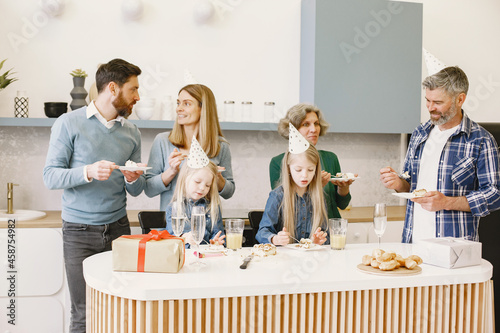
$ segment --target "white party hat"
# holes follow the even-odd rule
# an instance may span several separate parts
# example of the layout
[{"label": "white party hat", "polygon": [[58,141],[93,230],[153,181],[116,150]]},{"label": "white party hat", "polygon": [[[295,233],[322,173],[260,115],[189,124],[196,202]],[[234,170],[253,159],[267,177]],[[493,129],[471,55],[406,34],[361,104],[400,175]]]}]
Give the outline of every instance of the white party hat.
[{"label": "white party hat", "polygon": [[444,64],[438,59],[424,48],[423,47],[424,57],[428,73],[429,76],[437,73],[446,67],[446,65]]},{"label": "white party hat", "polygon": [[299,154],[304,152],[309,148],[310,144],[294,126],[290,123],[289,126],[289,152],[293,154]]},{"label": "white party hat", "polygon": [[209,164],[209,160],[206,154],[201,146],[194,136],[193,136],[189,153],[187,163],[187,165],[191,168],[199,169],[204,167],[208,165]]},{"label": "white party hat", "polygon": [[192,74],[188,69],[185,69],[184,74],[184,81],[185,85],[192,84],[198,84],[198,82]]}]

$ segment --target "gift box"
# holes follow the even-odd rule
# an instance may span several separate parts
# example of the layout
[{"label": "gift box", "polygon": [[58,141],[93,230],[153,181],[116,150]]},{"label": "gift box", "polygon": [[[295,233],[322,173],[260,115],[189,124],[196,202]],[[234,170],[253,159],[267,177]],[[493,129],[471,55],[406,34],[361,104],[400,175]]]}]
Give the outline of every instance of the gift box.
[{"label": "gift box", "polygon": [[477,265],[481,264],[482,252],[482,243],[457,238],[447,237],[438,238],[422,240],[415,245],[419,255],[422,257],[424,263],[446,268],[456,268]]},{"label": "gift box", "polygon": [[113,240],[112,245],[113,270],[118,271],[149,272],[176,273],[183,267],[185,256],[185,248],[184,239],[170,235],[167,230],[163,231],[152,230],[149,234],[133,235],[125,235]]}]

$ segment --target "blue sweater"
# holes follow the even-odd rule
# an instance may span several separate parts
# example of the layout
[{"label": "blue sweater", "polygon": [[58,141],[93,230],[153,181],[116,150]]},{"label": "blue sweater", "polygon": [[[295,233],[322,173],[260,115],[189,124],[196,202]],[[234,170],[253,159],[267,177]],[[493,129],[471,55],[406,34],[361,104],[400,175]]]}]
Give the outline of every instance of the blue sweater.
[{"label": "blue sweater", "polygon": [[126,120],[123,125],[117,122],[112,128],[108,130],[94,115],[87,120],[85,107],[79,109],[61,116],[56,120],[52,128],[48,152],[43,173],[43,180],[48,189],[63,189],[62,204],[62,219],[69,222],[100,225],[114,222],[126,215],[126,189],[131,195],[136,196],[142,192],[146,179],[142,176],[132,184],[126,184],[123,174],[118,170],[114,170],[108,180],[104,181],[93,180],[89,183],[86,182],[83,170],[85,165],[89,165],[101,160],[107,160],[123,166],[128,159],[140,163],[141,155],[141,140],[140,133],[135,125]]}]

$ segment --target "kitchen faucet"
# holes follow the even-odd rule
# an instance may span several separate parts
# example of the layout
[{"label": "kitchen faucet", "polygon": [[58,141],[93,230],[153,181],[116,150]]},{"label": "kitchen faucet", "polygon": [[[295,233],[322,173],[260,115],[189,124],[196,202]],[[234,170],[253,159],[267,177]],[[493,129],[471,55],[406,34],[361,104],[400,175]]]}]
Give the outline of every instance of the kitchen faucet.
[{"label": "kitchen faucet", "polygon": [[7,214],[12,214],[14,213],[13,206],[13,186],[19,186],[18,184],[8,183],[7,184]]}]

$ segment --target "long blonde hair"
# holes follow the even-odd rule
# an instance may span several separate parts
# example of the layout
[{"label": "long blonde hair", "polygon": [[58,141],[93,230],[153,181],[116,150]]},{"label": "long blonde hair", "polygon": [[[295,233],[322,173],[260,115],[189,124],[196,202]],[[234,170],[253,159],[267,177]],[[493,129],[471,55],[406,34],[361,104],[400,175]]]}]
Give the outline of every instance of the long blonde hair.
[{"label": "long blonde hair", "polygon": [[[200,84],[190,84],[180,89],[179,92],[185,91],[197,101],[201,109],[199,124],[199,131],[197,139],[209,158],[212,158],[218,155],[220,150],[220,146],[219,139],[224,137],[222,133],[218,119],[216,100],[212,91],[204,85]],[[182,125],[178,125],[177,118],[172,129],[169,136],[169,141],[175,146],[181,148],[187,148],[187,139]]]},{"label": "long blonde hair", "polygon": [[296,238],[295,233],[296,221],[297,217],[295,203],[296,188],[297,186],[294,182],[290,173],[290,166],[297,156],[304,154],[308,161],[312,163],[316,166],[315,174],[307,189],[311,198],[313,211],[312,218],[312,228],[309,234],[313,234],[317,228],[321,226],[325,229],[327,218],[321,175],[321,166],[319,153],[313,145],[311,145],[304,153],[298,154],[292,154],[287,151],[284,156],[282,163],[280,180],[283,187],[284,195],[283,200],[281,205],[282,211],[283,224],[292,237]]},{"label": "long blonde hair", "polygon": [[[216,165],[210,161],[206,168],[210,171],[213,176],[212,182],[209,190],[205,198],[208,201],[209,207],[206,213],[210,212],[211,216],[212,230],[216,224],[219,218],[220,200],[217,185],[217,176],[218,170]],[[171,202],[177,205],[178,209],[185,211],[185,200],[187,197],[186,188],[189,181],[198,169],[192,168],[187,165],[185,162],[181,168],[181,169],[178,177],[174,195]]]}]

